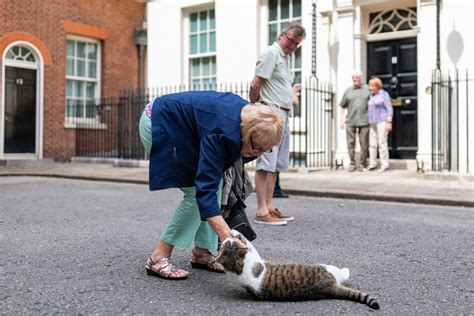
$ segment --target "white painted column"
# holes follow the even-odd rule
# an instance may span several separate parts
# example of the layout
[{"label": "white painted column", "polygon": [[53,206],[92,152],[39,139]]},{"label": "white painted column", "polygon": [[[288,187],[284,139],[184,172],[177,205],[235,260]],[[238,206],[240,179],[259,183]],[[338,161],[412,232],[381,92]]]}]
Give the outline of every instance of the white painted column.
[{"label": "white painted column", "polygon": [[238,1],[220,0],[216,0],[215,5],[216,23],[217,77],[218,83],[228,83],[245,82],[249,83],[253,77],[258,56],[257,48],[259,40],[258,25],[260,20],[258,14],[258,0],[242,0]]},{"label": "white painted column", "polygon": [[436,1],[422,1],[419,7],[417,16],[418,18],[418,24],[420,31],[417,38],[417,45],[418,51],[417,55],[418,73],[418,103],[417,114],[418,150],[416,158],[419,163],[423,163],[424,170],[431,170],[431,152],[432,146],[431,142],[432,138],[431,109],[431,94],[429,93],[431,85],[431,78],[432,72],[436,67]]},{"label": "white painted column", "polygon": [[336,141],[336,159],[339,160],[343,159],[346,167],[350,162],[347,149],[346,134],[346,130],[339,127],[340,115],[340,109],[339,104],[346,89],[352,85],[351,74],[355,66],[354,63],[355,58],[354,49],[354,9],[352,3],[344,6],[336,8],[336,15],[334,32],[335,36],[332,46],[331,56],[335,58],[334,67],[335,79],[334,77],[335,87],[336,113],[335,122],[337,126]]}]

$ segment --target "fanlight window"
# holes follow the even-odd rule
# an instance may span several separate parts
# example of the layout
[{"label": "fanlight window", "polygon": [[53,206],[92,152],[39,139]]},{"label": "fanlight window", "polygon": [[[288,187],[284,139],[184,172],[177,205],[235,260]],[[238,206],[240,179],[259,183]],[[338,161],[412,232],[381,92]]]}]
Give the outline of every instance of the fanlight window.
[{"label": "fanlight window", "polygon": [[416,9],[414,6],[413,8],[399,9],[389,10],[378,12],[371,13],[369,19],[369,34],[373,34],[391,32],[410,30],[414,29],[417,25],[417,16]]},{"label": "fanlight window", "polygon": [[11,48],[10,48],[6,54],[6,58],[9,59],[28,62],[36,62],[33,52],[28,48],[24,46],[15,46]]}]

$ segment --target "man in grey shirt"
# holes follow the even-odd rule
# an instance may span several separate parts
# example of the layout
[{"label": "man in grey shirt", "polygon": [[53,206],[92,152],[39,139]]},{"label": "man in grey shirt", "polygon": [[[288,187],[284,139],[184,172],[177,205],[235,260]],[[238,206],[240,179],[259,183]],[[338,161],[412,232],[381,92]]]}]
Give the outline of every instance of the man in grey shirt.
[{"label": "man in grey shirt", "polygon": [[342,130],[346,126],[346,132],[348,151],[350,158],[349,172],[356,170],[355,151],[355,146],[356,134],[358,134],[360,149],[359,165],[357,166],[357,170],[362,171],[366,171],[366,163],[368,155],[368,137],[369,133],[368,114],[368,100],[370,93],[368,86],[362,83],[362,71],[354,70],[352,76],[353,86],[348,88],[345,92],[340,103],[340,126]]},{"label": "man in grey shirt", "polygon": [[278,107],[285,121],[284,134],[281,144],[273,148],[272,152],[266,153],[257,159],[256,166],[255,182],[257,197],[257,209],[255,223],[269,225],[286,225],[288,221],[293,220],[293,216],[281,213],[278,209],[273,207],[272,200],[277,174],[288,169],[289,159],[289,147],[290,137],[288,116],[292,106],[298,106],[298,100],[295,96],[295,92],[300,89],[300,85],[292,86],[293,78],[290,67],[290,56],[297,48],[306,35],[305,29],[299,24],[293,22],[281,31],[276,42],[265,50],[258,59],[254,77],[250,86],[250,101],[254,103],[258,101]]}]

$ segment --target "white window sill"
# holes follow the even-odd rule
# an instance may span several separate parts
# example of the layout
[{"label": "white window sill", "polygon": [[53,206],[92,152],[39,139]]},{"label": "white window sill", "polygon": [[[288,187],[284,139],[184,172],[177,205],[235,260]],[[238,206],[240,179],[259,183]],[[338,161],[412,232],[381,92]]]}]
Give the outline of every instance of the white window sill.
[{"label": "white window sill", "polygon": [[99,130],[103,130],[107,129],[107,124],[96,122],[65,122],[64,124],[64,128],[71,129],[82,129]]}]

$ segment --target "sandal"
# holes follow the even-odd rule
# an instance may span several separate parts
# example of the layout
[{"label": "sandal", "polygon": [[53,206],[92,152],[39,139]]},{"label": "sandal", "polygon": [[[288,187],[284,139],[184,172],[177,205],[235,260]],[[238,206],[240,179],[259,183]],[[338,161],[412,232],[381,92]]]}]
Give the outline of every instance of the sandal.
[{"label": "sandal", "polygon": [[191,264],[192,268],[208,270],[208,271],[220,273],[225,273],[225,269],[224,268],[221,264],[216,261],[216,257],[214,256],[209,252],[206,253],[201,255],[197,255],[193,249],[192,253]]},{"label": "sandal", "polygon": [[[189,275],[181,276],[172,276],[172,273],[177,272],[178,268],[176,266],[169,262],[170,257],[164,257],[164,258],[153,261],[151,257],[147,260],[145,267],[148,276],[149,275],[170,280],[181,280],[186,279]],[[158,264],[160,265],[158,269],[155,269],[152,267]]]}]

